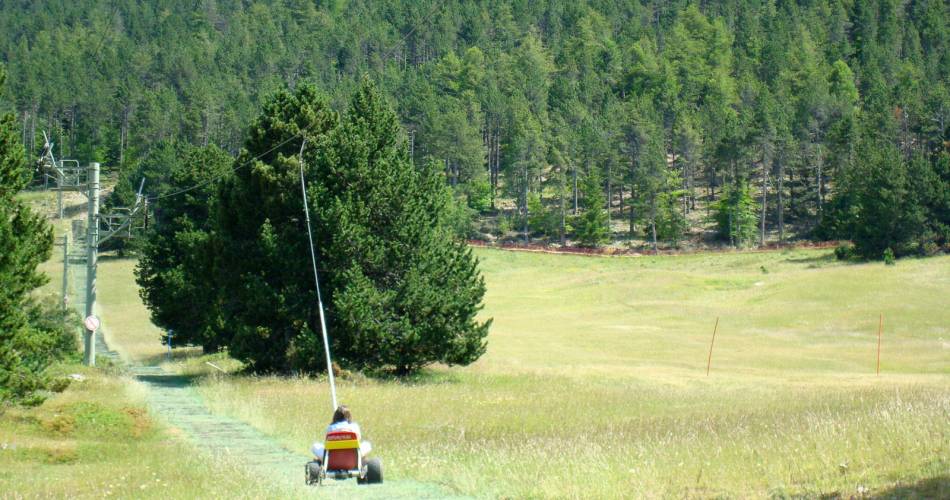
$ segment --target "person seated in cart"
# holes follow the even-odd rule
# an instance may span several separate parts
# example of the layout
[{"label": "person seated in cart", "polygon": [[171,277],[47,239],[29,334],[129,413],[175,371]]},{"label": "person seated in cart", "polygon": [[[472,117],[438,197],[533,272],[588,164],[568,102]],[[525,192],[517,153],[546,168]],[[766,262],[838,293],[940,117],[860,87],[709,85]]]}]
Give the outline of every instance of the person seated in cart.
[{"label": "person seated in cart", "polygon": [[[372,449],[371,443],[362,439],[361,431],[359,425],[355,422],[353,422],[351,413],[347,406],[341,404],[335,411],[333,415],[331,424],[326,428],[326,434],[333,432],[352,432],[356,434],[360,447],[360,456],[365,457],[369,454]],[[317,462],[322,463],[325,451],[325,443],[321,440],[313,443],[311,450]]]}]

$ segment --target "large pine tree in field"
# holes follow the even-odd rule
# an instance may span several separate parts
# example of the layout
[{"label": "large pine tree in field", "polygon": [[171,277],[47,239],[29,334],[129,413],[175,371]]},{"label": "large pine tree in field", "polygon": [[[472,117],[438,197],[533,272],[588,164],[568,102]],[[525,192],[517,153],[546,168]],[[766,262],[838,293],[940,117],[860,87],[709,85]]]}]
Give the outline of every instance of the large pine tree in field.
[{"label": "large pine tree in field", "polygon": [[258,371],[314,370],[323,368],[322,356],[313,353],[320,346],[318,316],[301,195],[298,157],[303,141],[310,148],[322,148],[326,141],[326,133],[337,126],[337,114],[330,109],[326,99],[313,86],[301,85],[293,93],[281,91],[265,104],[262,114],[251,127],[245,148],[235,161],[236,168],[233,175],[223,183],[218,196],[211,249],[215,254],[214,288],[220,299],[216,304],[222,323],[217,331],[216,343],[227,346],[232,355],[251,364]]},{"label": "large pine tree in field", "polygon": [[335,360],[345,367],[410,373],[431,363],[468,364],[483,354],[489,323],[475,320],[485,289],[473,254],[454,234],[447,209],[453,199],[436,164],[415,167],[408,154],[401,125],[376,88],[367,79],[357,90],[342,122],[312,87],[300,86],[293,94],[284,92],[273,98],[252,128],[246,151],[237,158],[238,168],[220,190],[212,248],[215,253],[215,284],[222,325],[215,330],[232,354],[260,371],[321,371],[325,366],[299,177],[302,156],[331,345]]},{"label": "large pine tree in field", "polygon": [[314,178],[312,199],[320,225],[320,253],[326,272],[331,308],[332,332],[337,357],[350,366],[373,368],[388,368],[405,375],[431,363],[469,364],[483,354],[489,323],[475,320],[485,289],[472,252],[452,234],[446,206],[453,201],[436,164],[427,164],[417,168],[411,163],[398,119],[374,85],[365,79],[355,94],[341,126],[331,134],[327,148],[313,148]]}]

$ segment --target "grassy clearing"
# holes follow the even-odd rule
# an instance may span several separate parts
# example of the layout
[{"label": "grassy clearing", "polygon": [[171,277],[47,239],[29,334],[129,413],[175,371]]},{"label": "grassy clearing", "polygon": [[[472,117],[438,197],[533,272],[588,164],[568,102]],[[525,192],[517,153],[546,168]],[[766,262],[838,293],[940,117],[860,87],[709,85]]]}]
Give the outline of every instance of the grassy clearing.
[{"label": "grassy clearing", "polygon": [[950,257],[902,261],[892,268],[878,263],[851,265],[836,263],[829,251],[800,251],[630,258],[594,258],[483,251],[479,253],[488,286],[486,314],[495,318],[488,355],[475,368],[489,372],[588,375],[591,371],[610,376],[642,375],[687,378],[704,375],[708,345],[716,317],[721,316],[713,367],[718,375],[787,377],[870,373],[874,371],[878,314],[885,314],[885,338],[882,368],[886,373],[950,374],[950,313],[946,299],[950,283]]},{"label": "grassy clearing", "polygon": [[[371,381],[356,377],[341,381],[340,395],[353,409],[386,465],[387,478],[437,482],[458,493],[498,497],[740,497],[874,493],[899,496],[944,497],[950,495],[950,317],[945,298],[950,280],[950,257],[902,261],[897,266],[837,264],[826,250],[630,258],[594,258],[477,250],[489,288],[484,315],[495,318],[487,355],[470,368],[435,368],[414,382]],[[176,350],[177,361],[164,365],[186,374],[206,374],[199,389],[214,411],[247,421],[297,451],[304,452],[329,418],[328,389],[321,380],[224,375],[204,363],[210,361],[230,372],[241,364],[224,356],[196,357],[196,350]],[[160,363],[165,351],[138,298],[130,260],[103,259],[100,266],[100,301],[108,340],[128,358]],[[874,376],[878,313],[886,314],[881,377]],[[706,356],[715,316],[721,317],[711,376],[705,377]],[[163,458],[175,467],[192,459],[183,454]]]},{"label": "grassy clearing", "polygon": [[76,365],[62,365],[60,371],[82,374],[87,379],[72,384],[66,391],[31,409],[7,409],[0,417],[0,498],[97,498],[108,497],[133,498],[281,498],[281,492],[250,477],[239,465],[227,458],[205,456],[174,437],[173,433],[146,412],[140,388],[134,381],[103,370],[89,369]]},{"label": "grassy clearing", "polygon": [[[86,378],[80,382],[74,382],[62,393],[54,395],[38,408],[0,407],[0,498],[107,498],[287,498],[293,494],[250,475],[237,458],[206,455],[184,441],[170,428],[146,410],[144,387],[100,358],[98,369],[90,369],[74,363],[62,363],[52,369],[59,374],[76,373]],[[107,316],[120,334],[126,336],[132,349],[126,355],[158,351],[157,333],[148,342],[145,337],[157,331],[149,322],[131,277],[132,261],[106,259],[100,269],[100,297],[117,305],[118,315],[109,310]],[[62,284],[62,250],[59,246],[40,268],[51,280],[36,292],[37,296],[59,301]],[[52,221],[55,236],[59,238],[70,227],[67,221]],[[74,306],[84,287],[82,282],[70,288]],[[41,204],[50,197],[26,196],[28,201]],[[137,345],[131,332],[141,335],[142,339]],[[71,279],[82,279],[84,274],[75,272]]]},{"label": "grassy clearing", "polygon": [[135,260],[110,257],[99,260],[98,273],[97,309],[103,320],[103,331],[110,348],[117,350],[124,359],[143,362],[147,364],[156,364],[164,358],[167,348],[160,343],[162,331],[150,322],[148,311],[138,295],[139,288],[134,279]]},{"label": "grassy clearing", "polygon": [[[475,365],[462,369],[436,369],[415,383],[352,380],[341,383],[340,395],[353,408],[387,465],[387,474],[440,482],[455,491],[472,495],[530,497],[686,497],[851,494],[869,491],[885,493],[900,484],[923,485],[903,492],[950,495],[950,313],[944,304],[950,278],[950,258],[901,261],[898,266],[838,264],[824,250],[644,258],[594,258],[487,251],[479,251],[489,289],[485,314],[496,318],[487,355]],[[205,380],[200,391],[216,410],[252,423],[303,452],[328,419],[327,387],[318,380],[214,376]],[[877,318],[883,311],[886,323],[881,377],[874,377]],[[704,376],[708,342],[716,315],[721,317],[712,376]]]}]

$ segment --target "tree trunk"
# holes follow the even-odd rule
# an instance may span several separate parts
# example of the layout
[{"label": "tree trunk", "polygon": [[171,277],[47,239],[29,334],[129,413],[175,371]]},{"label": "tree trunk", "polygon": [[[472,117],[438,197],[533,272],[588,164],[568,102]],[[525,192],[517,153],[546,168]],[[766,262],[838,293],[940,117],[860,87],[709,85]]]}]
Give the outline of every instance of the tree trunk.
[{"label": "tree trunk", "polygon": [[501,163],[500,158],[500,136],[501,132],[496,125],[495,142],[495,157],[494,161],[495,173],[495,196],[497,199],[497,192],[499,188],[500,180],[500,169]]},{"label": "tree trunk", "polygon": [[778,180],[777,193],[777,201],[776,205],[778,222],[779,238],[780,243],[784,244],[784,221],[783,216],[784,214],[783,199],[784,164],[780,161],[779,163],[777,176]]},{"label": "tree trunk", "polygon": [[818,149],[817,167],[816,178],[817,202],[817,219],[819,224],[822,218],[823,206],[823,192],[822,187],[823,183],[822,174],[823,159],[821,149],[821,144],[819,143],[817,147]]},{"label": "tree trunk", "polygon": [[[28,110],[24,110],[23,115],[23,124],[21,129],[22,137],[22,143],[25,148],[29,148],[29,143],[27,139],[28,130],[27,126],[29,114]],[[30,148],[29,153],[31,153],[34,151]]]},{"label": "tree trunk", "polygon": [[736,246],[736,242],[735,235],[732,231],[732,207],[729,207],[729,246],[733,247]]},{"label": "tree trunk", "polygon": [[611,197],[612,193],[611,184],[611,165],[608,160],[606,171],[606,208],[605,206],[607,217],[607,227],[609,228],[611,224],[611,207],[612,201]]},{"label": "tree trunk", "polygon": [[577,167],[575,164],[572,168],[573,178],[573,215],[577,216],[578,210],[578,186]]},{"label": "tree trunk", "polygon": [[656,199],[655,195],[651,197],[651,222],[652,244],[654,254],[658,254],[658,247],[656,225]]},{"label": "tree trunk", "polygon": [[790,170],[789,173],[789,207],[790,213],[791,211],[794,217],[795,208],[795,194],[794,189],[795,185],[794,174],[794,170]]},{"label": "tree trunk", "polygon": [[490,180],[490,199],[492,212],[496,210],[496,188],[497,186],[495,173],[494,154],[494,144],[495,138],[494,133],[494,129],[490,127],[488,141],[489,141],[488,156]]},{"label": "tree trunk", "polygon": [[635,212],[634,207],[632,202],[635,196],[633,187],[632,185],[629,199],[631,202],[631,206],[629,207],[628,216],[629,226],[628,231],[630,236],[633,237],[635,232]]},{"label": "tree trunk", "polygon": [[36,124],[38,113],[38,104],[34,101],[31,114],[31,125],[29,141],[31,151],[35,151]]},{"label": "tree trunk", "polygon": [[624,215],[624,195],[623,182],[618,186],[619,194],[619,219],[622,220]]},{"label": "tree trunk", "polygon": [[695,165],[691,164],[689,168],[688,187],[687,186],[690,203],[690,210],[694,211],[696,207],[695,180]]},{"label": "tree trunk", "polygon": [[120,127],[119,163],[121,167],[124,163],[124,152],[127,143],[129,123],[130,111],[130,106],[126,105],[123,109],[122,120]]},{"label": "tree trunk", "polygon": [[565,193],[564,176],[563,171],[560,171],[558,176],[559,180],[560,217],[559,238],[560,243],[562,246],[566,245],[566,212]]},{"label": "tree trunk", "polygon": [[70,153],[74,154],[73,148],[75,141],[75,134],[76,129],[75,122],[77,114],[75,110],[76,106],[75,103],[70,109],[70,128],[69,132],[70,142]]},{"label": "tree trunk", "polygon": [[760,219],[760,246],[765,247],[765,236],[767,197],[767,174],[765,162],[763,159],[762,170],[762,181],[761,185],[762,195],[762,206]]},{"label": "tree trunk", "polygon": [[544,200],[543,195],[544,190],[543,187],[543,180],[541,175],[539,174],[537,179],[538,185],[538,190],[539,200],[543,207]]},{"label": "tree trunk", "polygon": [[528,230],[528,216],[529,216],[527,203],[529,178],[527,167],[525,167],[524,176],[523,203],[523,234],[524,242],[528,243],[529,239]]}]

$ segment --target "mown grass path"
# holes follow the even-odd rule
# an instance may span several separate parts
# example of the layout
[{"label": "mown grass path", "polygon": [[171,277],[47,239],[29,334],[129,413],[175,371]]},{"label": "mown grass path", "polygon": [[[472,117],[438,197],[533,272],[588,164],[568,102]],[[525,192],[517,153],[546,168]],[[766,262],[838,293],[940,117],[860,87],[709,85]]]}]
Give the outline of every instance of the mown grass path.
[{"label": "mown grass path", "polygon": [[[387,481],[381,485],[357,485],[356,480],[330,481],[319,487],[304,486],[304,465],[309,457],[288,450],[252,426],[240,421],[212,413],[193,388],[191,378],[166,372],[156,366],[132,366],[131,371],[147,389],[147,401],[153,413],[160,416],[171,426],[181,431],[185,438],[204,452],[213,456],[224,456],[244,464],[248,471],[260,480],[274,484],[276,497],[291,493],[296,497],[307,496],[341,498],[445,498],[450,494],[435,485],[411,481]],[[100,347],[106,352],[104,342]]]}]

